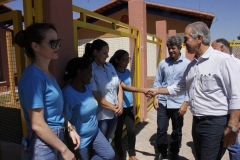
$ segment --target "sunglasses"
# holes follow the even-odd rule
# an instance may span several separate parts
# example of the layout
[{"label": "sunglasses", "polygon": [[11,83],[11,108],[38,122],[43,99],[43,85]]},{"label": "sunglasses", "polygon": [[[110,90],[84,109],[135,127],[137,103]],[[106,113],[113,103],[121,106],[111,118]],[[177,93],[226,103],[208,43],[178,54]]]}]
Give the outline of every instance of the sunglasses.
[{"label": "sunglasses", "polygon": [[49,43],[52,49],[54,49],[61,46],[61,39],[56,39],[58,40],[50,40]]}]

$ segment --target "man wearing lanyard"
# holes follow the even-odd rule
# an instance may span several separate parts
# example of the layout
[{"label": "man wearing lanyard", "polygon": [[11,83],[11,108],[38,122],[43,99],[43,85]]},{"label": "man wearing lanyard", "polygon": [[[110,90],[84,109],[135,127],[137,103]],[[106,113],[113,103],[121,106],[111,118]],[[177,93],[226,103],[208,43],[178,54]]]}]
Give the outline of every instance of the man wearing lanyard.
[{"label": "man wearing lanyard", "polygon": [[[159,88],[148,91],[155,94],[172,95],[180,95],[187,91],[189,96],[189,103],[190,109],[193,115],[192,134],[194,145],[196,152],[196,156],[198,160],[220,160],[225,148],[235,143],[238,130],[237,126],[240,116],[240,86],[238,78],[240,77],[240,73],[235,63],[231,63],[233,58],[219,51],[213,49],[210,45],[210,31],[206,24],[202,22],[194,22],[186,27],[184,35],[184,40],[187,49],[190,54],[195,54],[194,61],[190,62],[182,78],[178,84],[171,85],[166,88]],[[231,116],[228,118],[228,113]]]},{"label": "man wearing lanyard", "polygon": [[[221,38],[217,39],[210,45],[216,50],[218,50],[225,53],[230,55],[233,59],[234,63],[235,61],[237,66],[238,66],[238,67],[240,71],[240,60],[233,56],[235,55],[231,54],[230,50],[230,46],[229,42],[225,39]],[[236,137],[236,142],[232,145],[228,147],[227,148],[229,152],[229,154],[230,160],[239,160],[240,158],[240,144],[238,140],[238,133]],[[238,124],[238,128],[240,128],[240,121]]]}]

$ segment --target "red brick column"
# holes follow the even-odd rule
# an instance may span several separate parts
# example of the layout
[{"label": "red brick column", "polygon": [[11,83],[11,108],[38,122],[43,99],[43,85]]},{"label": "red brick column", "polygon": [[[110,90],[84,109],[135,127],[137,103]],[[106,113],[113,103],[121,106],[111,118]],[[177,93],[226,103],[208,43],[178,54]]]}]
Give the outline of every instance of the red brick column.
[{"label": "red brick column", "polygon": [[[147,50],[147,36],[146,31],[147,33],[146,26],[146,3],[142,0],[133,0],[135,1],[130,1],[128,2],[129,16],[129,23],[130,25],[140,29],[140,70],[141,76],[140,74],[141,82],[140,86],[142,87],[146,87],[147,85],[147,54],[146,56]],[[141,96],[141,105],[140,109],[141,113],[140,120],[143,121],[147,118],[147,99],[142,93]]]},{"label": "red brick column", "polygon": [[165,59],[166,57],[167,52],[166,51],[166,47],[167,31],[167,24],[165,20],[161,21],[156,21],[156,36],[158,36],[161,40],[162,38],[162,44],[161,48],[162,52],[161,55],[161,59]]},{"label": "red brick column", "polygon": [[175,36],[176,36],[176,30],[168,30],[168,37]]},{"label": "red brick column", "polygon": [[72,5],[72,0],[63,0],[59,1],[49,0],[43,0],[43,5],[44,21],[47,22],[55,24],[58,32],[58,38],[62,39],[62,43],[61,47],[59,51],[59,56],[57,60],[52,60],[50,64],[50,68],[51,72],[55,75],[60,87],[63,87],[66,83],[62,81],[65,70],[66,65],[69,60],[73,58],[74,58],[74,47],[73,30],[73,26]]}]

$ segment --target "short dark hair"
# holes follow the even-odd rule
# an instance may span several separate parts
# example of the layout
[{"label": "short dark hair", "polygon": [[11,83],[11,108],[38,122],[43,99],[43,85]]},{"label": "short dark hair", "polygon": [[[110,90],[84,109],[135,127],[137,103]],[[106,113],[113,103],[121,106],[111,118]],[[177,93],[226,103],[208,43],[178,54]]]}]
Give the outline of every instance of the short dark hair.
[{"label": "short dark hair", "polygon": [[168,38],[167,41],[167,46],[177,46],[179,50],[182,46],[182,41],[180,37],[178,36],[172,36]]},{"label": "short dark hair", "polygon": [[126,54],[130,54],[126,51],[121,49],[119,51],[118,49],[110,59],[109,62],[110,63],[116,68],[117,66],[117,61],[116,63],[115,59],[119,60]]},{"label": "short dark hair", "polygon": [[93,60],[92,60],[85,58],[81,57],[78,57],[71,59],[67,64],[65,73],[63,79],[65,81],[67,81],[76,77],[77,75],[77,73],[79,69],[83,70],[87,68],[92,64]]},{"label": "short dark hair", "polygon": [[20,47],[25,48],[25,54],[32,60],[36,59],[35,58],[35,54],[32,48],[31,49],[31,44],[32,42],[36,42],[38,44],[42,42],[42,40],[44,40],[46,36],[45,33],[50,29],[52,29],[56,31],[57,33],[57,31],[54,25],[49,23],[35,23],[26,28],[26,30],[19,31],[15,36],[14,39],[14,43],[18,44]]},{"label": "short dark hair", "polygon": [[219,43],[223,44],[230,52],[231,46],[230,48],[230,44],[226,39],[222,38],[219,38],[215,40],[217,44],[218,43]]}]

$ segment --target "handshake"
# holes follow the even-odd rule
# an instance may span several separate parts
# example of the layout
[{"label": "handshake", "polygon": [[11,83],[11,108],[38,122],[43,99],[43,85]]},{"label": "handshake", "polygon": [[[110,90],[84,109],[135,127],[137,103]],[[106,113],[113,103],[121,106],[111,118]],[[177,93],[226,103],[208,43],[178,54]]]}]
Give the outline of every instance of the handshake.
[{"label": "handshake", "polygon": [[157,88],[147,88],[149,89],[144,89],[144,92],[143,92],[146,97],[151,98],[155,96],[159,93],[159,89]]}]

